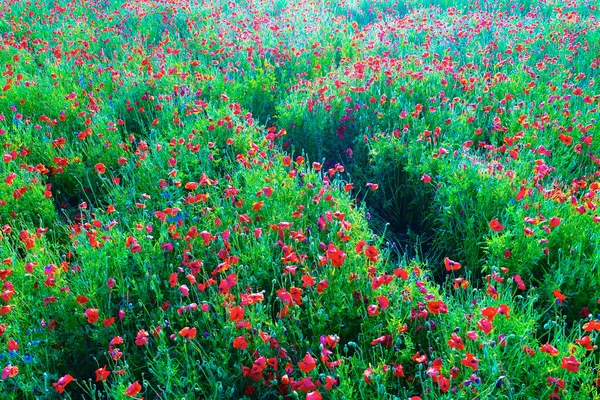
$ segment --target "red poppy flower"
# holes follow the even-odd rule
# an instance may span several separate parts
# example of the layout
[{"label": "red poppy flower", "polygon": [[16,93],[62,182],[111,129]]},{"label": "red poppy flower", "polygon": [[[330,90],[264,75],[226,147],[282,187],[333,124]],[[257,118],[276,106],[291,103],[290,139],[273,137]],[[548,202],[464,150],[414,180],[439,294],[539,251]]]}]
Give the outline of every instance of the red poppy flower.
[{"label": "red poppy flower", "polygon": [[[191,328],[187,327],[184,327],[183,329],[179,331],[179,335],[183,337],[185,337],[189,340],[190,340],[194,339],[197,333],[197,329],[195,327]],[[234,348],[235,346],[235,340],[234,342]]]},{"label": "red poppy flower", "polygon": [[106,169],[105,165],[101,163],[97,163],[94,168],[97,173],[100,174],[104,174],[106,170]]},{"label": "red poppy flower", "polygon": [[451,260],[447,257],[445,258],[444,259],[444,264],[447,271],[455,270],[459,270],[461,268],[461,264],[452,260]]},{"label": "red poppy flower", "polygon": [[394,365],[393,373],[394,377],[398,378],[401,377],[405,377],[405,375],[403,371],[403,366],[400,364],[396,364],[398,365]]},{"label": "red poppy flower", "polygon": [[549,376],[547,378],[549,386],[556,386],[562,388],[560,389],[564,389],[565,388],[565,384],[564,380],[560,379],[561,378],[556,378]]},{"label": "red poppy flower", "polygon": [[372,340],[371,345],[374,346],[378,344],[380,344],[383,346],[388,347],[392,347],[393,343],[393,339],[392,335],[387,334]]},{"label": "red poppy flower", "polygon": [[479,320],[477,324],[477,327],[481,330],[487,335],[493,328],[493,327],[492,323],[488,319],[484,317]]},{"label": "red poppy flower", "polygon": [[316,391],[312,392],[308,392],[306,396],[306,400],[322,400],[323,397],[322,396],[317,389]]},{"label": "red poppy flower", "polygon": [[494,219],[489,222],[489,224],[490,228],[495,232],[499,232],[503,230],[504,228],[504,226],[496,219]]},{"label": "red poppy flower", "polygon": [[461,363],[466,366],[474,370],[475,372],[478,368],[478,364],[479,360],[475,358],[473,354],[467,352],[465,358],[461,359]]},{"label": "red poppy flower", "polygon": [[236,337],[233,342],[233,347],[237,349],[240,349],[245,350],[248,346],[248,344],[245,337],[242,335],[243,336]]},{"label": "red poppy flower", "polygon": [[581,345],[587,350],[591,351],[595,349],[597,347],[591,344],[591,338],[589,335],[585,335],[587,336],[584,336],[580,339],[576,339],[575,341],[576,343]]},{"label": "red poppy flower", "polygon": [[328,281],[326,280],[321,280],[317,285],[317,293],[320,294],[324,293],[325,289],[329,287]]},{"label": "red poppy flower", "polygon": [[559,354],[560,353],[557,348],[556,348],[548,343],[545,343],[540,349],[541,352],[543,352],[547,353],[551,356],[555,356]]},{"label": "red poppy flower", "polygon": [[535,355],[535,350],[531,348],[528,346],[524,345],[522,348],[525,352],[527,354],[532,357]]},{"label": "red poppy flower", "polygon": [[456,333],[452,333],[451,337],[448,341],[448,345],[450,348],[454,348],[458,350],[463,350],[464,348],[464,343],[460,336]]},{"label": "red poppy flower", "polygon": [[97,309],[89,308],[84,312],[84,314],[87,318],[88,323],[95,324],[98,320],[99,318]]},{"label": "red poppy flower", "polygon": [[57,382],[56,382],[52,384],[55,388],[58,393],[61,394],[64,392],[65,386],[69,384],[70,382],[74,381],[74,378],[69,374],[62,376]]},{"label": "red poppy flower", "polygon": [[582,363],[573,356],[572,355],[569,357],[563,357],[562,359],[562,363],[561,368],[565,369],[571,372],[578,372],[579,370],[579,365]]},{"label": "red poppy flower", "polygon": [[19,346],[17,342],[14,340],[10,340],[7,344],[8,349],[9,353],[10,351],[14,351],[18,350]]},{"label": "red poppy flower", "polygon": [[427,304],[427,306],[428,310],[433,314],[438,314],[442,313],[443,314],[447,314],[448,312],[447,306],[444,302],[440,301],[432,301]]},{"label": "red poppy flower", "polygon": [[135,343],[138,346],[143,346],[147,344],[149,339],[148,338],[149,334],[146,330],[140,329],[137,334],[136,336]]},{"label": "red poppy flower", "polygon": [[298,381],[293,384],[293,390],[298,390],[307,393],[315,390],[317,387],[310,377],[305,378]]},{"label": "red poppy flower", "polygon": [[369,317],[373,317],[379,315],[380,313],[380,311],[379,306],[375,305],[369,305],[367,308],[368,315]]},{"label": "red poppy flower", "polygon": [[416,353],[411,358],[411,360],[416,362],[420,364],[423,364],[427,362],[427,355],[425,354],[421,355],[420,352],[418,352]]},{"label": "red poppy flower", "polygon": [[96,382],[103,381],[105,381],[111,373],[111,372],[106,369],[106,366],[105,366],[101,368],[100,368],[95,371],[96,375]]},{"label": "red poppy flower", "polygon": [[450,388],[450,382],[449,378],[441,376],[438,379],[438,385],[442,393],[447,393]]},{"label": "red poppy flower", "polygon": [[561,293],[559,289],[557,289],[553,291],[554,297],[555,295],[556,300],[559,304],[563,304],[561,303],[568,297]]},{"label": "red poppy flower", "polygon": [[379,252],[378,251],[374,246],[367,246],[367,247],[365,250],[365,255],[370,261],[375,262],[377,261]]},{"label": "red poppy flower", "polygon": [[343,251],[337,249],[333,243],[329,243],[326,254],[327,258],[332,261],[332,266],[337,267],[339,267],[343,265],[345,261],[346,255]]},{"label": "red poppy flower", "polygon": [[488,284],[488,288],[486,291],[486,292],[491,298],[495,299],[499,296],[497,291],[496,288]]},{"label": "red poppy flower", "polygon": [[551,227],[555,227],[559,226],[561,222],[561,218],[555,217],[551,217],[549,221],[549,226]]},{"label": "red poppy flower", "polygon": [[235,321],[237,322],[241,321],[244,317],[244,309],[240,306],[234,306],[230,311],[229,315],[230,319],[233,323]]},{"label": "red poppy flower", "polygon": [[376,296],[377,300],[382,311],[386,310],[389,306],[389,301],[388,297],[384,296]]},{"label": "red poppy flower", "polygon": [[497,312],[499,314],[501,314],[504,315],[508,320],[510,312],[510,308],[509,306],[505,304],[502,304],[498,307]]},{"label": "red poppy flower", "polygon": [[129,385],[129,386],[124,393],[126,396],[131,397],[136,396],[141,390],[141,386],[136,380],[135,382]]},{"label": "red poppy flower", "polygon": [[303,359],[298,364],[298,366],[302,372],[308,373],[309,372],[316,368],[316,360],[307,352]]},{"label": "red poppy flower", "polygon": [[326,380],[325,389],[328,391],[332,389],[334,385],[337,385],[337,379],[334,378],[330,376],[326,376],[325,379]]},{"label": "red poppy flower", "polygon": [[498,311],[498,309],[494,307],[485,307],[480,311],[481,315],[489,319],[490,322],[494,322],[493,321]]}]

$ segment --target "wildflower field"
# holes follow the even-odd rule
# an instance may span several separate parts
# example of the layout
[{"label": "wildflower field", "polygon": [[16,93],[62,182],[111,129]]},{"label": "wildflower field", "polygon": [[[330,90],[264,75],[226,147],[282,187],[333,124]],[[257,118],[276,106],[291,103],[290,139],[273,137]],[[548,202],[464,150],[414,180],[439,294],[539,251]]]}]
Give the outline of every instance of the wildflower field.
[{"label": "wildflower field", "polygon": [[600,122],[600,5],[594,0],[417,1],[349,0],[154,0],[4,0],[0,6],[0,338],[1,399],[600,399]]}]

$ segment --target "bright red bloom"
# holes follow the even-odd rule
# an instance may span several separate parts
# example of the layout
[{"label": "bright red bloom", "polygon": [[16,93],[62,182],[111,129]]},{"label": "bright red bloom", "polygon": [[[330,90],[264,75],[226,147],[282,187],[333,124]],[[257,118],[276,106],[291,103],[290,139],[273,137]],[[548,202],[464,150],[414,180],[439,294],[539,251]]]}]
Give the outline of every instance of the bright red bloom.
[{"label": "bright red bloom", "polygon": [[577,339],[574,341],[578,344],[582,345],[585,349],[590,351],[595,349],[597,347],[591,344],[591,338],[589,335],[585,335],[587,336],[583,336],[581,339]]},{"label": "bright red bloom", "polygon": [[561,303],[568,297],[561,293],[559,289],[557,289],[553,291],[553,293],[556,299],[559,304],[563,304]]},{"label": "bright red bloom", "polygon": [[9,342],[8,340],[7,347],[9,352],[18,350],[19,346],[17,342],[14,340],[10,340]]},{"label": "bright red bloom", "polygon": [[476,331],[470,331],[465,335],[471,340],[477,340],[479,337]]},{"label": "bright red bloom", "polygon": [[97,173],[100,174],[104,174],[106,170],[106,169],[105,165],[101,163],[97,163],[94,168]]},{"label": "bright red bloom", "polygon": [[495,232],[499,232],[503,230],[504,228],[504,226],[496,219],[494,219],[489,222],[489,224],[490,228]]},{"label": "bright red bloom", "polygon": [[388,347],[392,347],[393,343],[393,339],[392,335],[388,334],[387,334],[372,340],[371,345],[376,346],[374,345],[380,344],[383,346]]},{"label": "bright red bloom", "polygon": [[240,306],[235,306],[230,310],[229,315],[230,319],[233,323],[234,321],[238,322],[241,321],[244,317],[245,311],[244,313],[244,309]]},{"label": "bright red bloom", "polygon": [[600,330],[600,321],[592,320],[593,321],[586,322],[582,327],[583,330],[587,332],[591,332],[595,330]]},{"label": "bright red bloom", "polygon": [[140,329],[137,334],[136,337],[135,344],[138,346],[142,346],[146,345],[149,339],[148,338],[149,334],[146,330]]},{"label": "bright red bloom", "polygon": [[325,385],[325,389],[328,391],[332,389],[334,385],[337,385],[337,379],[334,378],[330,376],[326,376],[325,379],[326,383]]},{"label": "bright red bloom", "polygon": [[525,344],[522,348],[526,353],[527,354],[532,357],[535,355],[535,350],[526,345]]},{"label": "bright red bloom", "polygon": [[440,375],[437,382],[439,387],[442,392],[443,393],[447,393],[450,388],[450,382],[449,378],[441,376]]},{"label": "bright red bloom", "polygon": [[109,371],[105,368],[107,367],[105,366],[101,368],[100,368],[95,371],[96,375],[96,382],[103,381],[105,381],[111,373],[111,371]]},{"label": "bright red bloom", "polygon": [[547,353],[552,356],[555,356],[559,354],[560,353],[557,348],[556,348],[548,343],[545,343],[540,349],[541,352],[543,352]]},{"label": "bright red bloom", "polygon": [[307,352],[303,359],[303,360],[298,363],[298,366],[302,372],[308,373],[309,372],[316,368],[316,360]]},{"label": "bright red bloom", "polygon": [[67,374],[60,378],[57,382],[52,384],[55,388],[58,393],[61,394],[65,391],[64,390],[65,386],[71,382],[75,380],[74,379],[70,374]]},{"label": "bright red bloom", "polygon": [[454,348],[459,350],[463,350],[464,348],[464,343],[462,339],[458,334],[454,333],[452,333],[451,337],[452,338],[448,340],[448,345],[450,348]]},{"label": "bright red bloom", "polygon": [[325,290],[325,289],[329,287],[328,282],[327,280],[321,280],[317,285],[317,292],[318,294],[322,294]]},{"label": "bright red bloom", "polygon": [[499,310],[493,307],[485,307],[480,311],[481,315],[489,319],[490,322],[493,322],[494,319],[497,314],[498,311]]},{"label": "bright red bloom", "polygon": [[95,324],[98,320],[99,318],[97,309],[89,308],[84,312],[84,314],[87,318],[88,323]]},{"label": "bright red bloom", "polygon": [[189,340],[191,340],[195,338],[197,333],[197,329],[195,327],[191,328],[187,327],[184,327],[183,329],[179,331],[180,336],[185,337]]},{"label": "bright red bloom", "polygon": [[367,308],[368,315],[369,317],[373,317],[379,315],[380,313],[380,311],[379,306],[375,305],[369,305]]},{"label": "bright red bloom", "polygon": [[292,385],[293,390],[299,390],[307,393],[315,390],[317,387],[309,376],[296,382]]},{"label": "bright red bloom", "polygon": [[416,362],[420,364],[423,363],[423,364],[427,362],[427,355],[425,354],[421,355],[420,352],[415,353],[411,358],[411,360]]},{"label": "bright red bloom", "polygon": [[400,268],[396,268],[394,271],[394,275],[399,278],[404,279],[402,280],[407,280],[409,276],[407,271],[404,269]]},{"label": "bright red bloom", "polygon": [[124,393],[126,396],[131,397],[136,396],[141,390],[141,385],[136,381],[129,385],[129,386]]},{"label": "bright red bloom", "polygon": [[477,326],[480,330],[481,330],[487,335],[493,328],[493,326],[489,319],[485,318],[482,318],[478,321]]},{"label": "bright red bloom", "polygon": [[322,400],[322,396],[317,389],[316,391],[307,393],[306,398],[306,400]]},{"label": "bright red bloom", "polygon": [[499,296],[497,291],[496,288],[491,285],[488,284],[488,288],[486,291],[486,292],[492,299],[496,299]]},{"label": "bright red bloom", "polygon": [[460,269],[461,268],[461,264],[457,262],[451,260],[447,257],[445,258],[444,259],[444,264],[447,271],[456,270]]},{"label": "bright red bloom", "polygon": [[504,315],[508,320],[510,312],[510,308],[509,306],[505,304],[501,304],[498,308],[497,310],[498,314],[501,314]]},{"label": "bright red bloom", "polygon": [[551,217],[549,221],[549,226],[551,227],[555,227],[559,226],[561,222],[561,218],[555,217]]},{"label": "bright red bloom", "polygon": [[465,358],[461,359],[461,363],[466,366],[476,371],[478,369],[478,365],[479,359],[475,358],[473,354],[467,352]]},{"label": "bright red bloom", "polygon": [[405,377],[405,375],[403,371],[403,366],[400,364],[398,364],[394,366],[393,375],[398,378],[401,377]]},{"label": "bright red bloom", "polygon": [[309,287],[316,285],[316,280],[311,276],[312,275],[306,274],[302,276],[302,285],[304,288]]},{"label": "bright red bloom", "polygon": [[579,365],[582,363],[573,356],[572,355],[569,357],[563,357],[562,359],[562,363],[561,368],[565,369],[571,372],[578,372],[579,370]]},{"label": "bright red bloom", "polygon": [[240,349],[245,350],[248,346],[245,336],[241,335],[243,336],[236,337],[233,342],[233,347],[237,349]]},{"label": "bright red bloom", "polygon": [[444,302],[440,301],[432,301],[427,304],[427,306],[428,310],[433,314],[438,314],[442,313],[443,314],[447,314],[448,312],[447,306]]},{"label": "bright red bloom", "polygon": [[378,256],[379,254],[378,249],[373,246],[367,246],[365,250],[365,255],[370,261],[375,262],[378,260]]},{"label": "bright red bloom", "polygon": [[337,267],[339,267],[343,265],[345,261],[346,255],[343,251],[337,249],[333,243],[329,243],[326,253],[327,259],[331,260],[332,266]]},{"label": "bright red bloom", "polygon": [[367,243],[363,240],[361,240],[356,244],[355,249],[356,254],[360,254],[364,251],[363,250]]},{"label": "bright red bloom", "polygon": [[553,386],[560,387],[558,388],[564,389],[565,387],[565,381],[559,378],[555,378],[550,376],[547,377],[548,383],[548,385]]},{"label": "bright red bloom", "polygon": [[389,301],[388,297],[384,296],[377,296],[377,300],[382,311],[387,309],[389,306]]}]

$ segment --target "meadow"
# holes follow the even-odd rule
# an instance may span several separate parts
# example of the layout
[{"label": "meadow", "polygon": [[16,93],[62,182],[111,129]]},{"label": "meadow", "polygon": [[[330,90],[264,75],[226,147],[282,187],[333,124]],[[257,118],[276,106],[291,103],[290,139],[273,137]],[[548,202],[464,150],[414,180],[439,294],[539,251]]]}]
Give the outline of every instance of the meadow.
[{"label": "meadow", "polygon": [[156,0],[5,0],[0,7],[0,276],[0,391],[5,399],[37,399],[600,399],[600,211],[600,122],[600,5],[592,0],[491,1],[275,0],[240,1]]}]

